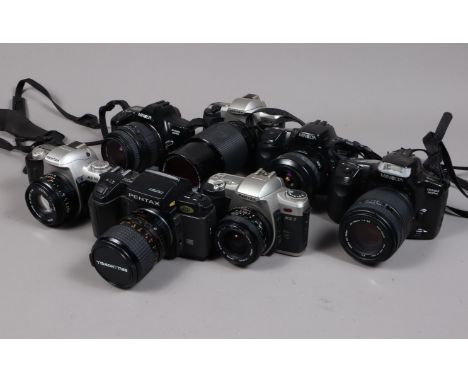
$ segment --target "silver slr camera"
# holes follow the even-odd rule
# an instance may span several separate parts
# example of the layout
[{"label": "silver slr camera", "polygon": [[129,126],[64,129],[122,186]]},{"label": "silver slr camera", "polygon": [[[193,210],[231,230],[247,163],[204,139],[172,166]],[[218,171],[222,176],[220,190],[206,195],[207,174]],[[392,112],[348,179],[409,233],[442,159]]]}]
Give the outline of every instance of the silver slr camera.
[{"label": "silver slr camera", "polygon": [[284,127],[284,123],[290,120],[290,114],[284,110],[267,107],[266,103],[256,94],[248,94],[244,96],[234,99],[231,103],[223,102],[216,102],[209,105],[204,112],[204,118],[209,126],[219,121],[229,122],[236,121],[244,123],[250,122],[254,125],[260,125],[264,127]]},{"label": "silver slr camera", "polygon": [[33,216],[42,223],[51,227],[55,227],[75,222],[88,215],[88,200],[94,186],[98,182],[100,175],[112,169],[109,163],[98,159],[93,150],[83,143],[75,142],[68,145],[57,146],[43,145],[35,147],[26,157],[26,169],[30,183],[25,194],[26,203]]},{"label": "silver slr camera", "polygon": [[274,251],[293,256],[299,256],[307,246],[310,206],[309,201],[305,192],[286,188],[281,178],[277,177],[275,172],[268,173],[260,169],[246,177],[220,173],[210,177],[203,190],[213,201],[223,217],[217,226],[214,234],[215,250],[233,264],[239,266],[246,266],[254,262],[262,255],[271,255]]}]

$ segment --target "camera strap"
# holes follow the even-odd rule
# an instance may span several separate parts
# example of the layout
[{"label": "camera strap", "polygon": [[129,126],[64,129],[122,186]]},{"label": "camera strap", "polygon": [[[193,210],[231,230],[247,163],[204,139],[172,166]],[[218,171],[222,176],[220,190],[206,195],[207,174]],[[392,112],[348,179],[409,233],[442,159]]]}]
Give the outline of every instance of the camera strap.
[{"label": "camera strap", "polygon": [[130,106],[129,105],[126,101],[122,100],[111,100],[113,101],[109,101],[106,105],[101,106],[99,109],[99,127],[101,131],[103,138],[104,138],[108,135],[109,131],[106,120],[106,114],[111,111],[117,106],[120,106],[123,110],[128,108]]},{"label": "camera strap", "polygon": [[246,122],[247,126],[251,127],[254,126],[253,119],[255,114],[264,113],[273,116],[279,116],[279,118],[275,121],[279,124],[290,122],[296,122],[302,126],[306,123],[300,119],[287,111],[282,109],[265,107],[258,109],[253,113],[248,116]]},{"label": "camera strap", "polygon": [[366,159],[372,159],[379,160],[383,158],[367,146],[364,145],[356,141],[351,141],[346,139],[340,138],[336,138],[331,148],[331,151],[333,155],[339,158],[345,159],[350,157],[354,155]]},{"label": "camera strap", "polygon": [[99,129],[100,127],[99,122],[97,117],[91,114],[85,114],[79,117],[72,114],[64,110],[54,99],[45,87],[36,81],[30,78],[26,78],[19,81],[16,87],[15,93],[13,98],[12,109],[26,116],[26,100],[23,98],[24,88],[27,83],[46,97],[63,116],[77,124],[94,129]]},{"label": "camera strap", "polygon": [[[453,185],[468,199],[468,181],[460,177],[456,174],[455,170],[468,170],[468,167],[454,166],[448,151],[443,142],[443,139],[450,123],[452,119],[452,114],[448,112],[445,112],[442,117],[435,131],[436,132],[430,132],[422,139],[425,146],[428,157],[424,163],[424,168],[443,178],[448,178]],[[463,210],[450,206],[446,206],[446,212],[464,218],[468,218],[468,211]]]},{"label": "camera strap", "polygon": [[[42,128],[34,124],[21,113],[17,111],[6,109],[0,109],[0,131],[4,131],[12,135],[13,135],[16,144],[14,145],[4,139],[0,139],[0,148],[8,151],[17,150],[28,154],[35,146],[46,143],[54,145],[63,145],[65,136],[58,132],[53,130],[49,131]],[[28,145],[27,142],[33,142]]]}]

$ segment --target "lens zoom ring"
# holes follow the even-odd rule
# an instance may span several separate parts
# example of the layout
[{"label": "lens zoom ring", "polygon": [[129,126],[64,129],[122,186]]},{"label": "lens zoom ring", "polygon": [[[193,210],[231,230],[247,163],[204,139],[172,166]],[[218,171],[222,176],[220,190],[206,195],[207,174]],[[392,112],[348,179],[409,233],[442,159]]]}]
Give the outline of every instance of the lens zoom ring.
[{"label": "lens zoom ring", "polygon": [[144,237],[130,227],[125,225],[114,225],[101,236],[115,239],[125,245],[129,253],[133,257],[132,259],[137,267],[138,271],[138,277],[137,281],[141,280],[152,268],[155,263],[155,255],[151,248]]},{"label": "lens zoom ring", "polygon": [[203,132],[196,136],[195,140],[201,140],[206,142],[216,149],[221,156],[225,165],[224,171],[229,172],[236,172],[242,169],[245,165],[249,154],[246,140],[238,128],[227,122],[222,122],[203,131]]}]

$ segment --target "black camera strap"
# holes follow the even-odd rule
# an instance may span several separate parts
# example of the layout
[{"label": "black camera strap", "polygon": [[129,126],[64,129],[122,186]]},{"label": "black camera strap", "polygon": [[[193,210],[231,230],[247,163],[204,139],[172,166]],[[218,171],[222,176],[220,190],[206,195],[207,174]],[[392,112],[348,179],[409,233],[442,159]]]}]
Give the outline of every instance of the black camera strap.
[{"label": "black camera strap", "polygon": [[253,121],[254,115],[260,113],[264,113],[273,116],[279,116],[279,118],[275,121],[279,124],[290,122],[296,122],[302,126],[306,123],[300,119],[287,111],[282,109],[265,107],[258,109],[253,113],[249,115],[246,120],[246,125],[249,127],[256,127]]},{"label": "black camera strap", "polygon": [[[4,139],[0,139],[0,148],[8,151],[17,150],[28,154],[35,146],[46,143],[54,145],[63,145],[65,136],[58,132],[53,130],[49,131],[42,128],[36,125],[26,118],[23,114],[13,110],[5,109],[0,109],[0,131],[4,131],[12,135],[13,135],[16,144],[14,145]],[[27,142],[33,142],[28,145]]]},{"label": "black camera strap", "polygon": [[24,88],[27,83],[46,97],[63,116],[77,124],[93,129],[99,129],[100,127],[98,119],[95,115],[89,114],[85,114],[79,117],[72,114],[64,110],[54,99],[45,87],[36,81],[30,78],[26,78],[19,81],[16,87],[15,94],[13,98],[12,109],[26,116],[26,100],[23,98]]},{"label": "black camera strap", "polygon": [[113,101],[109,101],[106,105],[101,106],[99,109],[99,127],[101,131],[103,138],[104,138],[108,135],[109,131],[106,120],[106,114],[111,111],[117,106],[120,106],[123,110],[129,108],[129,104],[126,101],[122,100],[111,100]]},{"label": "black camera strap", "polygon": [[[468,181],[460,177],[456,174],[455,170],[468,170],[468,167],[460,166],[454,166],[448,151],[443,142],[443,139],[450,123],[452,119],[452,114],[448,112],[445,112],[442,117],[435,131],[436,132],[430,132],[422,139],[425,146],[428,157],[424,163],[424,168],[443,178],[448,178],[453,185],[468,199]],[[450,206],[446,206],[446,212],[464,218],[468,218],[468,211],[463,210]]]},{"label": "black camera strap", "polygon": [[336,138],[331,148],[331,151],[333,155],[339,158],[346,159],[352,156],[357,156],[366,159],[371,159],[380,160],[383,158],[369,147],[362,144],[356,141],[351,141],[346,139],[340,138]]}]

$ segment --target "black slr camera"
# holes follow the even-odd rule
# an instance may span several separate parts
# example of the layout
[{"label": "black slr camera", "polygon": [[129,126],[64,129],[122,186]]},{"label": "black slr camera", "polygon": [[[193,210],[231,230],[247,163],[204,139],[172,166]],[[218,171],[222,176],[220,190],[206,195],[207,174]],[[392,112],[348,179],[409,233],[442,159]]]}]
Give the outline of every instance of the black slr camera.
[{"label": "black slr camera", "polygon": [[179,109],[165,101],[160,101],[144,107],[134,106],[121,111],[111,119],[111,132],[105,136],[102,146],[102,156],[113,166],[119,166],[123,168],[141,171],[152,166],[160,166],[169,152],[179,147],[195,134],[195,127],[186,120],[182,118]]},{"label": "black slr camera", "polygon": [[373,265],[386,260],[397,250],[405,239],[433,239],[439,232],[444,215],[450,182],[425,167],[412,149],[401,149],[390,153],[381,160],[348,159],[339,163],[334,174],[329,193],[328,212],[333,221],[340,223],[339,234],[341,244],[351,256],[362,263]]},{"label": "black slr camera", "polygon": [[354,142],[338,137],[333,127],[325,121],[316,120],[290,132],[280,131],[270,147],[265,145],[264,150],[278,152],[278,146],[283,144],[285,153],[270,161],[267,168],[275,172],[285,181],[285,185],[290,188],[305,191],[310,199],[318,195],[323,195],[327,193],[329,180],[337,163],[341,159],[361,156],[375,159],[380,157],[367,147],[357,142]]},{"label": "black slr camera", "polygon": [[89,207],[94,233],[98,238],[91,251],[90,258],[92,264],[100,275],[108,282],[120,288],[130,288],[139,281],[163,258],[170,259],[180,256],[203,261],[211,255],[211,234],[216,221],[216,211],[211,201],[207,196],[192,191],[192,185],[186,180],[159,172],[152,168],[146,170],[140,174],[134,171],[115,168],[101,176],[90,198]]},{"label": "black slr camera", "polygon": [[[207,129],[191,138],[185,145],[169,154],[163,165],[164,172],[189,179],[195,187],[199,188],[210,176],[219,173],[249,173],[265,165],[279,153],[271,148],[268,152],[270,156],[266,157],[258,153],[265,151],[257,149],[267,141],[270,146],[275,146],[276,150],[284,149],[279,139],[271,138],[271,132],[284,130],[285,123],[292,121],[303,124],[303,122],[289,113],[280,109],[268,108],[258,95],[248,94],[229,103],[217,102],[210,105],[204,112],[203,118]],[[271,144],[272,139],[277,142],[276,146]]]}]

